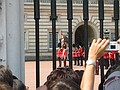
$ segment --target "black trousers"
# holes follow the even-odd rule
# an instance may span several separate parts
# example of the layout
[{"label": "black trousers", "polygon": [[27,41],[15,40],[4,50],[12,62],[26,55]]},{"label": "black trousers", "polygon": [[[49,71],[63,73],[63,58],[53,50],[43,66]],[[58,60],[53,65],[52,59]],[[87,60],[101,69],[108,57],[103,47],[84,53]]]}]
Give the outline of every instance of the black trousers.
[{"label": "black trousers", "polygon": [[108,69],[109,65],[109,59],[104,59],[104,63],[105,69]]},{"label": "black trousers", "polygon": [[77,64],[78,57],[74,57],[74,65],[78,65]]},{"label": "black trousers", "polygon": [[[80,56],[78,59],[78,65],[84,66],[83,65],[83,56]],[[79,61],[80,59],[81,63],[80,65]]]},{"label": "black trousers", "polygon": [[115,63],[114,59],[110,59],[110,64],[112,67]]}]

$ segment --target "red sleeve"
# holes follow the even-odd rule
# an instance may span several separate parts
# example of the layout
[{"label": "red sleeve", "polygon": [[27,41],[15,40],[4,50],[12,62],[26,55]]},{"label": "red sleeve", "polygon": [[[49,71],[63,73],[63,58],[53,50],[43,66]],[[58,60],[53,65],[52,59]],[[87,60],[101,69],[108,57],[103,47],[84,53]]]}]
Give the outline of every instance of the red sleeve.
[{"label": "red sleeve", "polygon": [[67,56],[67,50],[65,50],[64,55]]},{"label": "red sleeve", "polygon": [[60,48],[57,52],[57,57],[60,57]]}]

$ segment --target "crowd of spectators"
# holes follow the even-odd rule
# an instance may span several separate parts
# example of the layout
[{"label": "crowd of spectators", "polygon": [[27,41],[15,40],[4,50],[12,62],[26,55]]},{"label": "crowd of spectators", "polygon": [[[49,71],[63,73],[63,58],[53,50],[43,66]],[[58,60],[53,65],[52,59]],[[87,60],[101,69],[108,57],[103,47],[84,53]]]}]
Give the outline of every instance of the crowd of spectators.
[{"label": "crowd of spectators", "polygon": [[[94,82],[95,72],[96,62],[99,57],[103,56],[104,52],[110,41],[105,39],[100,39],[100,38],[97,40],[94,39],[89,49],[88,58],[87,63],[86,61],[86,66],[85,70],[74,70],[67,66],[61,67],[59,67],[51,72],[47,77],[47,79],[43,86],[38,87],[37,90],[94,90]],[[11,70],[9,68],[2,65],[0,65],[0,90],[28,90],[28,89],[22,81],[17,78],[17,77],[13,75]],[[98,90],[119,90],[120,78],[120,65],[118,61],[118,63],[110,67],[107,72],[103,79],[104,79],[103,82],[100,83]],[[120,39],[118,41],[120,44]],[[120,51],[117,52],[120,53]]]}]

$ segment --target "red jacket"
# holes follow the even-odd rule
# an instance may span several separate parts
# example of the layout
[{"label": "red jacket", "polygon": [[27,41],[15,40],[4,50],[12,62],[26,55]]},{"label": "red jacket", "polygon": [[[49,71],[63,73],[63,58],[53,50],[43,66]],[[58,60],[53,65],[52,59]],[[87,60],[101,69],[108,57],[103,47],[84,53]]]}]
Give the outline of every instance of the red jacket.
[{"label": "red jacket", "polygon": [[104,59],[109,59],[109,53],[105,53],[104,55]]},{"label": "red jacket", "polygon": [[113,50],[111,53],[110,51],[109,57],[110,59],[114,59],[115,61],[115,52]]},{"label": "red jacket", "polygon": [[73,55],[74,59],[76,57],[78,57],[78,50],[76,49],[74,49]]},{"label": "red jacket", "polygon": [[83,56],[83,49],[81,48],[79,48],[78,54],[79,58],[81,56]]},{"label": "red jacket", "polygon": [[58,49],[57,53],[57,57],[60,58],[62,57],[63,50],[62,49]]}]

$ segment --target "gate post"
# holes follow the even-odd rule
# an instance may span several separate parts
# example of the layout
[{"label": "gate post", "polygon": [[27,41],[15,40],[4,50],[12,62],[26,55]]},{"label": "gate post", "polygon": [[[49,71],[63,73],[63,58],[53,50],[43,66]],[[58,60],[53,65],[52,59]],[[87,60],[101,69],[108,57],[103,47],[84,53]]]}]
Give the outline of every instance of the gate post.
[{"label": "gate post", "polygon": [[68,28],[69,42],[69,65],[71,69],[72,67],[72,21],[73,17],[72,6],[72,0],[67,0],[67,16],[68,24]]},{"label": "gate post", "polygon": [[53,70],[56,69],[56,18],[57,20],[56,11],[56,0],[51,0],[51,12],[52,26],[52,49],[53,57],[52,55],[53,61]]},{"label": "gate post", "polygon": [[84,27],[84,37],[86,38],[84,38],[85,52],[85,65],[86,67],[86,62],[88,55],[88,23],[89,17],[88,12],[89,14],[88,5],[88,0],[83,0],[83,13]]},{"label": "gate post", "polygon": [[39,4],[39,0],[34,0],[34,12],[35,26],[35,30],[36,44],[36,88],[39,87],[40,84],[39,79],[40,79],[39,76],[40,78],[39,73],[39,21],[40,17]]},{"label": "gate post", "polygon": [[[98,2],[99,6],[99,13],[100,27],[100,38],[104,39],[103,38],[103,27],[104,13],[104,1],[103,0],[99,0]],[[104,63],[103,57],[101,57],[100,61],[101,75],[101,82],[103,82],[104,74],[104,67],[103,63]]]},{"label": "gate post", "polygon": [[[115,27],[115,40],[119,39],[118,38],[119,31],[118,27],[120,26],[118,26],[119,24],[118,20],[119,22],[119,0],[114,0],[114,15]],[[118,63],[119,59],[119,55],[120,54],[116,53],[116,65]]]}]

